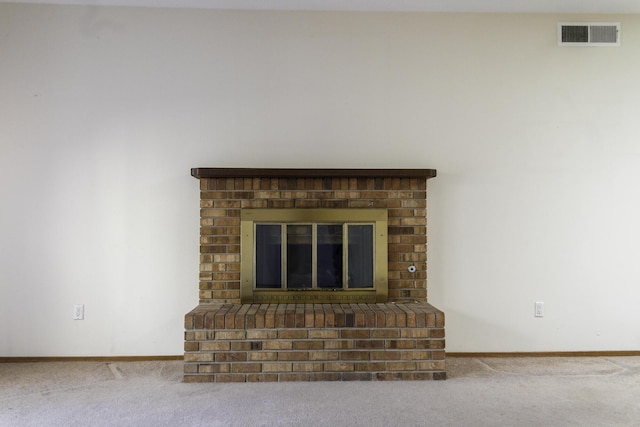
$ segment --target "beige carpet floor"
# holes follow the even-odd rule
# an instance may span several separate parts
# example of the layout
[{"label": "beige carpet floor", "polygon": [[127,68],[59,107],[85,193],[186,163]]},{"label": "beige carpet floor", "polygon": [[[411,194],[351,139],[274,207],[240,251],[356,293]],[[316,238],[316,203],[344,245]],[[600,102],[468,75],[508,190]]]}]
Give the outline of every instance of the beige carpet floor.
[{"label": "beige carpet floor", "polygon": [[0,364],[0,426],[332,426],[640,426],[640,357],[594,357],[590,358],[451,358],[447,360],[448,379],[444,381],[201,384],[181,383],[181,361],[128,362],[77,362],[9,363]]}]

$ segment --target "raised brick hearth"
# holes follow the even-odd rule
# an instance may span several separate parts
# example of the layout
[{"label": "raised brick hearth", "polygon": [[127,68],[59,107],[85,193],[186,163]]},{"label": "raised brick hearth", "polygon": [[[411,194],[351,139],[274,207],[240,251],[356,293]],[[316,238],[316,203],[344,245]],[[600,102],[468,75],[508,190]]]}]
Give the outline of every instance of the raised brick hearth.
[{"label": "raised brick hearth", "polygon": [[[189,382],[349,380],[398,380],[445,379],[444,313],[427,303],[426,236],[426,180],[436,175],[434,170],[237,169],[201,168],[192,170],[192,175],[200,180],[201,210],[200,304],[185,317],[185,350],[184,381]],[[241,209],[267,209],[364,209],[368,208],[387,209],[388,215],[388,298],[387,303],[277,304],[241,304]]]},{"label": "raised brick hearth", "polygon": [[370,380],[420,380],[445,378],[444,331],[444,314],[427,303],[383,304],[205,304],[198,307],[186,316],[185,365],[185,380],[190,382]]}]

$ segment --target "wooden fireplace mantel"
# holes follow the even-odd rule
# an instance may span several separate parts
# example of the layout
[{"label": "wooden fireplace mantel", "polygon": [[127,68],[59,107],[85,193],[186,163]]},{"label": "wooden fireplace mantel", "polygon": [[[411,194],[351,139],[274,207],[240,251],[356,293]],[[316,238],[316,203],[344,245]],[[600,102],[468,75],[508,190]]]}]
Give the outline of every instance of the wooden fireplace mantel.
[{"label": "wooden fireplace mantel", "polygon": [[360,177],[373,178],[386,178],[390,177],[403,178],[419,178],[428,179],[436,176],[436,169],[331,169],[261,168],[191,168],[191,176],[199,179],[204,178],[326,178],[330,177],[343,178],[356,178]]}]

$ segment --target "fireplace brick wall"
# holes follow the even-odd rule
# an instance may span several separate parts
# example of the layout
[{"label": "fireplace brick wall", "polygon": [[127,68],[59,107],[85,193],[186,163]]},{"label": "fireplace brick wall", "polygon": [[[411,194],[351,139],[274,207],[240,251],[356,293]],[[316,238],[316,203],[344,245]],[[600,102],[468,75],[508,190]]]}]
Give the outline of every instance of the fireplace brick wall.
[{"label": "fireplace brick wall", "polygon": [[[290,170],[192,169],[192,175],[200,180],[200,258],[199,305],[185,316],[184,382],[357,380],[441,380],[446,379],[444,313],[427,303],[427,244],[426,199],[427,179],[435,176],[435,170]],[[310,208],[321,209],[369,208],[386,209],[388,214],[388,302],[371,304],[242,304],[240,297],[241,253],[241,209],[275,209]]]},{"label": "fireplace brick wall", "polygon": [[[425,301],[427,297],[426,278],[426,226],[426,179],[393,177],[383,178],[200,178],[201,200],[200,274],[199,297],[201,303],[240,303],[240,210],[245,208],[388,208],[388,301]],[[416,268],[416,273],[410,273],[406,270],[413,264]]]}]

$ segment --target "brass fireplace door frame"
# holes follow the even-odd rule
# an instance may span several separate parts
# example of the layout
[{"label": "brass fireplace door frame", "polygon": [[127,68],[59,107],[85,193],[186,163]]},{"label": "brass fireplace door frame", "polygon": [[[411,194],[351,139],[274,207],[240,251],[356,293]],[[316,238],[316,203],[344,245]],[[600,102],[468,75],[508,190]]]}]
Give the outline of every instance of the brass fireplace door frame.
[{"label": "brass fireplace door frame", "polygon": [[[241,214],[241,303],[386,303],[388,298],[388,213],[386,209],[242,209]],[[288,224],[303,223],[307,224],[320,223],[352,224],[363,223],[373,224],[374,288],[342,289],[315,289],[293,290],[255,289],[255,223],[271,223],[284,223]]]}]

